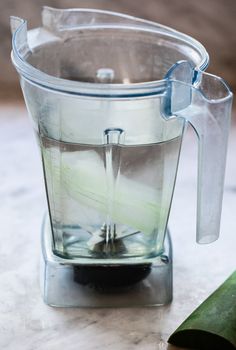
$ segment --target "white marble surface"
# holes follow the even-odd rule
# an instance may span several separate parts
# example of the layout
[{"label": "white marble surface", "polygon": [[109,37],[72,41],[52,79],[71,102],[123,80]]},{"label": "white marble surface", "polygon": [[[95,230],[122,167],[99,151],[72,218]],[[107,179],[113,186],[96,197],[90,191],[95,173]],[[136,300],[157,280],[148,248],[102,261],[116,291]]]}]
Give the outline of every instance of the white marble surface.
[{"label": "white marble surface", "polygon": [[1,161],[0,176],[0,192],[1,196],[0,209],[1,226],[0,265],[0,349],[11,350],[53,350],[62,349],[73,350],[82,349],[91,350],[95,349],[118,350],[165,350],[174,348],[167,345],[167,338],[182,321],[236,268],[235,248],[236,244],[236,160],[235,153],[236,147],[235,130],[232,131],[229,150],[221,231],[221,237],[215,244],[202,246],[195,244],[196,151],[194,135],[188,134],[185,141],[170,221],[170,226],[174,243],[174,299],[171,305],[159,308],[115,309],[57,309],[46,306],[41,299],[39,285],[40,227],[45,205],[45,198],[39,157],[31,128],[23,105],[15,106],[6,105],[0,107],[0,157]]}]

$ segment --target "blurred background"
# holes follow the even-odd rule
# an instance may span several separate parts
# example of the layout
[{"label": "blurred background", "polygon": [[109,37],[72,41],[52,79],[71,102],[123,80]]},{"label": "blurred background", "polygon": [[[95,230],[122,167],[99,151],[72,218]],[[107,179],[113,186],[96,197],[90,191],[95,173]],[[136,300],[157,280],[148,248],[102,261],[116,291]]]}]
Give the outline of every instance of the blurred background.
[{"label": "blurred background", "polygon": [[161,0],[56,0],[0,0],[0,30],[1,36],[0,65],[1,69],[0,80],[0,100],[4,101],[9,100],[22,100],[22,97],[16,72],[12,66],[10,59],[11,43],[11,38],[9,24],[9,16],[12,15],[18,16],[28,20],[28,27],[30,28],[41,25],[40,14],[43,5],[61,8],[77,7],[90,8],[96,8],[122,12],[132,15],[137,16],[169,26],[192,36],[200,41],[206,48],[210,56],[210,64],[208,71],[224,78],[228,83],[233,91],[236,92],[236,0]]}]

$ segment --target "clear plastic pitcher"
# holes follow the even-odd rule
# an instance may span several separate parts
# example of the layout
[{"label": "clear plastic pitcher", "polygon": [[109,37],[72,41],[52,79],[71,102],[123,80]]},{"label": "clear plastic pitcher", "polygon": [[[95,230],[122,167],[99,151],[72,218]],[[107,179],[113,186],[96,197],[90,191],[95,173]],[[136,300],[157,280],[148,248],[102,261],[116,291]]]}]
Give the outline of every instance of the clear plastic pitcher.
[{"label": "clear plastic pitcher", "polygon": [[12,17],[11,22],[13,34],[12,60],[19,74],[24,96],[41,151],[54,253],[65,258],[74,259],[83,264],[105,264],[140,263],[151,260],[162,253],[174,189],[183,135],[187,124],[193,125],[199,144],[199,158],[197,224],[197,241],[203,243],[214,241],[219,233],[225,164],[232,95],[224,81],[220,78],[203,72],[208,64],[208,54],[200,43],[188,36],[158,24],[116,13],[84,9],[62,10],[45,7],[42,13],[42,27],[27,31],[26,21]]}]

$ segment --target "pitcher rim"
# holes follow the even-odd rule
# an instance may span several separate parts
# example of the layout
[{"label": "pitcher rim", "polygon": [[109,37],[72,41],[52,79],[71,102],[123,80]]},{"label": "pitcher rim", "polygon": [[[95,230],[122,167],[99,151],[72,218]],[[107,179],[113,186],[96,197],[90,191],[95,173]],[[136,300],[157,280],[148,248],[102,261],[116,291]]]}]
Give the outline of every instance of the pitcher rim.
[{"label": "pitcher rim", "polygon": [[[19,74],[27,80],[41,87],[60,92],[78,95],[108,97],[114,97],[147,95],[159,93],[165,90],[166,84],[168,79],[164,76],[163,79],[131,83],[95,83],[79,81],[74,81],[54,76],[46,73],[36,68],[25,60],[25,58],[20,54],[16,44],[17,38],[24,29],[27,33],[27,21],[23,19],[12,16],[11,19],[17,19],[20,23],[13,33],[12,40],[12,45],[11,58],[13,63]],[[209,61],[209,56],[205,48],[200,42],[188,35],[161,24],[125,14],[117,12],[95,9],[78,8],[68,9],[60,9],[44,6],[42,11],[69,12],[86,12],[97,13],[114,16],[147,24],[154,27],[156,33],[160,33],[165,35],[168,37],[173,37],[192,46],[199,54],[201,61],[196,65],[195,69],[199,71],[203,71],[208,67]],[[140,26],[140,30],[144,31],[153,32],[154,30],[151,30]],[[130,25],[123,26],[119,25],[119,28],[133,29]],[[115,28],[115,25],[109,27]],[[105,28],[104,24],[101,28]]]}]

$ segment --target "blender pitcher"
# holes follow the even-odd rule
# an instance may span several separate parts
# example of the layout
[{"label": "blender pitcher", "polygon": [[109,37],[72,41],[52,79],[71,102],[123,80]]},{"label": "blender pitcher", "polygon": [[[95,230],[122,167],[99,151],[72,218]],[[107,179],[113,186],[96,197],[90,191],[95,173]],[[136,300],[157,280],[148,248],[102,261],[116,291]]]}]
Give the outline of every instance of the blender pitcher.
[{"label": "blender pitcher", "polygon": [[[197,242],[208,243],[218,238],[219,233],[227,142],[229,127],[232,95],[226,84],[221,78],[205,73],[209,59],[205,48],[193,38],[161,25],[125,15],[105,11],[86,9],[74,9],[64,10],[44,7],[42,13],[42,27],[27,31],[26,21],[15,17],[10,18],[13,35],[12,60],[20,76],[21,86],[41,152],[47,198],[49,218],[43,229],[50,238],[51,253],[55,262],[68,267],[73,265],[74,280],[77,284],[96,287],[107,291],[106,287],[129,287],[147,279],[156,261],[163,263],[166,249],[164,245],[183,136],[188,123],[194,128],[198,139],[199,155],[197,221]],[[171,300],[170,294],[160,304]],[[169,271],[169,289],[171,284]]]}]

